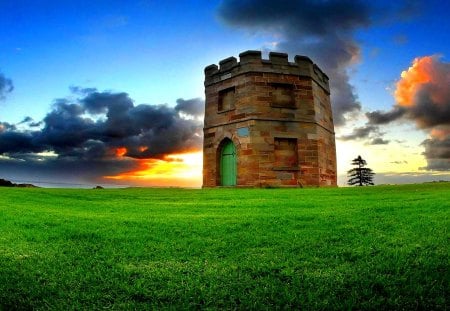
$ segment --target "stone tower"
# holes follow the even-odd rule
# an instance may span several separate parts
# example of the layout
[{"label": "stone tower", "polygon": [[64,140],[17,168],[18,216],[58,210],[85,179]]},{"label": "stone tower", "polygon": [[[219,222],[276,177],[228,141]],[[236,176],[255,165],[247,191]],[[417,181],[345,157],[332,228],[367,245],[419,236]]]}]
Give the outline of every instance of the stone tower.
[{"label": "stone tower", "polygon": [[205,68],[205,106],[203,163],[203,187],[230,186],[264,187],[277,186],[295,187],[308,186],[336,186],[336,158],[334,126],[332,116],[328,78],[307,56],[295,56],[295,62],[288,62],[288,54],[271,52],[268,60],[262,59],[261,51],[246,51],[239,55],[239,63],[234,56],[219,62],[219,66],[211,65]]}]

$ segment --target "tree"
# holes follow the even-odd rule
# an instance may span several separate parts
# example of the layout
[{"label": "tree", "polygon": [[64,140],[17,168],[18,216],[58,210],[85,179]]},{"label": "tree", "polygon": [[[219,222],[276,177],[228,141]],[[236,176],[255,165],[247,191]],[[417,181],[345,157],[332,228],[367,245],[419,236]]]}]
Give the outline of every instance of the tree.
[{"label": "tree", "polygon": [[367,162],[359,156],[358,157],[352,160],[352,165],[356,166],[358,166],[348,171],[347,174],[349,178],[348,183],[348,185],[356,185],[360,186],[367,185],[374,185],[373,181],[373,177],[375,174],[370,168],[366,168]]}]

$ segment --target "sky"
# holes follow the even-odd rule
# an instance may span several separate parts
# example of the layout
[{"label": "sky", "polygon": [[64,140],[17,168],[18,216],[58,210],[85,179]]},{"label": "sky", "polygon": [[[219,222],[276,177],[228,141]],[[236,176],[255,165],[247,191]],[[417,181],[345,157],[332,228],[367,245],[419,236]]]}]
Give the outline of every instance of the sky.
[{"label": "sky", "polygon": [[202,182],[202,134],[204,103],[204,67],[247,50],[261,50],[265,58],[273,51],[288,53],[291,62],[295,55],[307,55],[330,77],[331,97],[336,135],[339,186],[345,184],[352,159],[361,154],[375,173],[375,184],[417,183],[450,179],[450,1],[255,0],[103,1],[0,0],[0,178],[52,187],[129,186],[167,186],[200,187]]}]

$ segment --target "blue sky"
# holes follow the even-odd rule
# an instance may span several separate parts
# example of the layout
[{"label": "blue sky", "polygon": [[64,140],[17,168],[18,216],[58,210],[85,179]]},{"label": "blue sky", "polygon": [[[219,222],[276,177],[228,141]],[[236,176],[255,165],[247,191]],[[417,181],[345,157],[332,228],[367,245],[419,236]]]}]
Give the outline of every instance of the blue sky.
[{"label": "blue sky", "polygon": [[[44,1],[45,5],[30,1],[19,4],[15,1],[10,1],[10,5],[3,9],[1,37],[7,39],[2,41],[2,71],[14,77],[15,91],[3,105],[8,116],[16,121],[31,113],[43,117],[54,98],[66,96],[70,85],[94,86],[100,89],[119,90],[129,92],[136,101],[152,103],[174,103],[177,96],[202,96],[201,73],[204,46],[195,44],[200,29],[204,28],[211,23],[211,16],[207,19],[201,19],[202,13],[195,11],[193,5],[180,5],[173,7],[159,3],[138,3],[128,6],[115,5],[110,1],[102,3],[98,1],[69,2],[73,5],[62,4],[58,1]],[[213,40],[214,33],[201,30],[205,40]],[[196,71],[200,73],[194,76],[195,81],[183,78]],[[193,37],[188,33],[196,28],[197,33]]]},{"label": "blue sky", "polygon": [[[432,67],[443,71],[446,78],[450,52],[450,23],[448,19],[450,3],[446,1],[378,1],[374,4],[358,1],[286,1],[250,0],[232,1],[20,1],[1,0],[0,5],[0,78],[10,82],[0,92],[0,120],[3,124],[0,140],[0,178],[19,179],[34,179],[24,174],[34,168],[33,161],[45,162],[50,158],[57,172],[56,157],[70,155],[67,150],[44,139],[45,118],[51,114],[62,116],[60,103],[78,103],[93,95],[127,93],[125,100],[135,105],[146,104],[147,111],[163,113],[150,107],[165,104],[175,111],[165,113],[178,120],[173,113],[181,110],[183,101],[199,105],[204,96],[203,69],[208,65],[247,50],[255,50],[288,52],[291,59],[297,54],[307,54],[335,80],[335,121],[341,120],[337,125],[339,173],[344,176],[352,157],[361,154],[375,171],[379,182],[419,182],[423,180],[450,179],[447,149],[449,123],[446,118],[424,124],[414,109],[386,123],[378,123],[365,117],[365,113],[376,111],[387,113],[398,105],[394,94],[402,73],[412,66],[415,58],[436,55]],[[184,145],[179,148],[161,148],[161,152],[136,154],[127,158],[128,164],[114,170],[100,169],[97,177],[117,174],[137,167],[134,159],[165,159],[160,155],[184,152],[190,149]],[[7,130],[9,137],[35,132],[34,146],[8,149],[12,141],[1,137]],[[80,173],[73,183],[106,182],[93,175]],[[49,179],[67,179],[70,173],[48,173]],[[41,165],[34,176],[45,180],[45,166]],[[447,113],[450,100],[446,98],[439,113]],[[30,127],[31,121],[21,123],[27,116],[40,126]],[[119,147],[119,141],[104,143],[109,147]],[[36,141],[45,141],[46,148],[37,148]],[[91,117],[94,121],[105,117],[99,114]],[[436,140],[435,130],[445,133]],[[191,149],[198,149],[199,142],[195,140]],[[160,141],[151,137],[152,144]],[[335,23],[320,27],[328,21]],[[29,164],[21,168],[19,162]],[[413,106],[422,107],[420,101]],[[376,139],[383,144],[373,144]]]}]

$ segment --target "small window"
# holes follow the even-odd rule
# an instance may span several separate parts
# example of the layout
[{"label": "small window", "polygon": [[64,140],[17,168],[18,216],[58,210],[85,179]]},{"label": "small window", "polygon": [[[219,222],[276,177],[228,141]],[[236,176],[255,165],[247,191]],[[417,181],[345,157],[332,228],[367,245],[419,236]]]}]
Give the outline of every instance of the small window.
[{"label": "small window", "polygon": [[275,158],[274,169],[281,170],[298,169],[298,161],[297,142],[297,138],[274,138],[274,150]]},{"label": "small window", "polygon": [[223,111],[227,111],[233,109],[234,109],[235,103],[235,88],[233,87],[231,88],[230,88],[219,91],[219,97],[218,110],[219,112]]},{"label": "small window", "polygon": [[272,107],[289,108],[296,108],[295,101],[294,93],[294,89],[293,85],[289,84],[274,83],[273,85],[272,83],[272,100],[271,105]]}]

